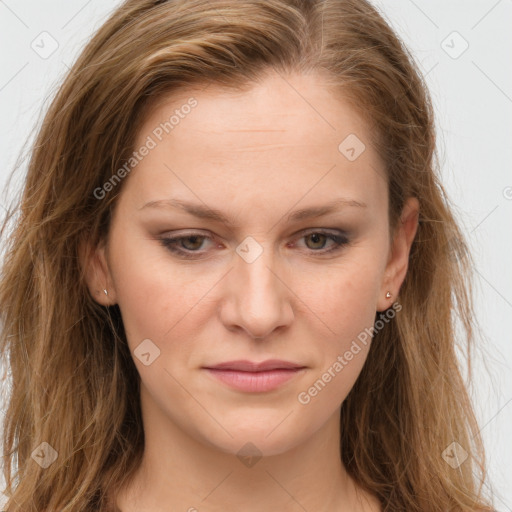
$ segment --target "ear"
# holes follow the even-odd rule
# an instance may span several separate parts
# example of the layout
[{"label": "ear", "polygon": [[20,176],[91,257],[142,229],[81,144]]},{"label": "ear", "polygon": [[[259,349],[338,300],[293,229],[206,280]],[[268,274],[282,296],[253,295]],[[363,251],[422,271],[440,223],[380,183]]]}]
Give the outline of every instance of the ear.
[{"label": "ear", "polygon": [[[80,242],[80,262],[84,270],[85,280],[91,295],[96,302],[105,306],[110,306],[116,304],[116,293],[111,276],[106,253],[106,243],[103,239],[97,246],[93,247],[88,240]],[[107,295],[103,290],[107,290]]]},{"label": "ear", "polygon": [[[409,197],[405,202],[401,215],[396,228],[391,246],[377,305],[377,311],[384,311],[391,306],[398,293],[407,273],[410,250],[418,227],[419,203],[416,197]],[[391,298],[386,297],[387,292],[391,292]]]}]

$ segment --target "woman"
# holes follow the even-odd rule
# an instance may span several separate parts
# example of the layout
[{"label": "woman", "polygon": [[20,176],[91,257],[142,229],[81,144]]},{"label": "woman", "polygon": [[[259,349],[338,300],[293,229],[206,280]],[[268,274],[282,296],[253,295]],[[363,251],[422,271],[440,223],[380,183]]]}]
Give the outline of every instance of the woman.
[{"label": "woman", "polygon": [[12,217],[1,283],[2,354],[8,358],[13,383],[4,425],[4,444],[7,511],[147,511],[180,510],[451,511],[492,510],[480,491],[485,478],[483,447],[455,352],[454,319],[457,314],[471,343],[472,319],[469,255],[436,173],[433,111],[427,90],[409,54],[377,11],[363,0],[178,0],[170,1],[128,0],[113,13],[83,51],[50,107],[34,147],[17,219],[8,214],[2,234]]}]

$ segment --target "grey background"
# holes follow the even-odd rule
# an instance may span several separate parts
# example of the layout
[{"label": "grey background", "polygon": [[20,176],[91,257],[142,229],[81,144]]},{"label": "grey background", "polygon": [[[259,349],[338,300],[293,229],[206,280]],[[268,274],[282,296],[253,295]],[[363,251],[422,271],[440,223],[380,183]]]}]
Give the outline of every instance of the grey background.
[{"label": "grey background", "polygon": [[[482,330],[479,340],[472,393],[487,451],[491,488],[497,510],[512,512],[512,345],[508,330],[512,312],[512,272],[510,267],[512,222],[512,66],[512,0],[373,0],[411,50],[426,75],[436,108],[439,148],[445,185],[469,240],[474,254],[477,314]],[[2,188],[30,132],[39,122],[60,81],[88,39],[120,2],[111,0],[16,0],[0,0],[0,152],[1,156],[0,184]],[[50,56],[41,53],[52,49],[52,45],[59,45]],[[51,36],[39,35],[45,31]]]}]

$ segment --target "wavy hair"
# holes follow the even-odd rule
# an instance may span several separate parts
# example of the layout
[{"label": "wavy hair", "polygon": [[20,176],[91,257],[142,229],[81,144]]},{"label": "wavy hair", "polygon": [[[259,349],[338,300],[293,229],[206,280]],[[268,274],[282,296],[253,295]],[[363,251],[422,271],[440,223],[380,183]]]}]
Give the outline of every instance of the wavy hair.
[{"label": "wavy hair", "polygon": [[[375,148],[384,162],[389,193],[390,232],[396,227],[405,198],[415,196],[420,202],[419,227],[411,249],[408,272],[398,295],[403,311],[375,335],[365,366],[341,408],[341,460],[352,477],[381,501],[383,511],[433,512],[490,510],[482,491],[486,476],[483,448],[463,372],[463,360],[457,357],[458,348],[469,357],[475,335],[472,300],[471,256],[439,178],[433,110],[427,87],[411,55],[376,8],[364,0],[128,0],[120,4],[90,40],[59,87],[46,112],[31,151],[21,193],[4,218],[1,231],[4,254],[0,278],[0,355],[10,381],[2,438],[8,512],[75,511],[114,511],[112,496],[136,472],[145,446],[139,395],[140,378],[129,351],[118,306],[102,307],[90,295],[84,278],[83,247],[94,247],[108,236],[111,213],[128,176],[99,201],[93,192],[107,182],[129,160],[140,124],[151,105],[173,91],[195,85],[213,83],[236,89],[250,87],[270,70],[285,73],[319,73],[328,78],[328,87],[351,102],[368,124]],[[455,441],[469,457],[455,469],[443,457]]]}]

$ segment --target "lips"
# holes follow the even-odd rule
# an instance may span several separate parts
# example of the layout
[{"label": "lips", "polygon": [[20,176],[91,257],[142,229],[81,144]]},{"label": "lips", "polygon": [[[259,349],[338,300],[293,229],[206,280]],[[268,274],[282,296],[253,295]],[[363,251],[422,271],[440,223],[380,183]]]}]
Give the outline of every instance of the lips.
[{"label": "lips", "polygon": [[297,375],[301,374],[306,367],[292,362],[274,359],[261,362],[257,362],[242,360],[225,362],[204,368],[210,375],[224,384],[239,391],[255,393],[267,392],[275,389],[287,382]]},{"label": "lips", "polygon": [[302,365],[287,361],[281,360],[273,359],[260,362],[255,362],[244,360],[229,361],[206,367],[207,369],[228,370],[247,372],[258,372],[281,369],[290,370],[305,368]]}]

